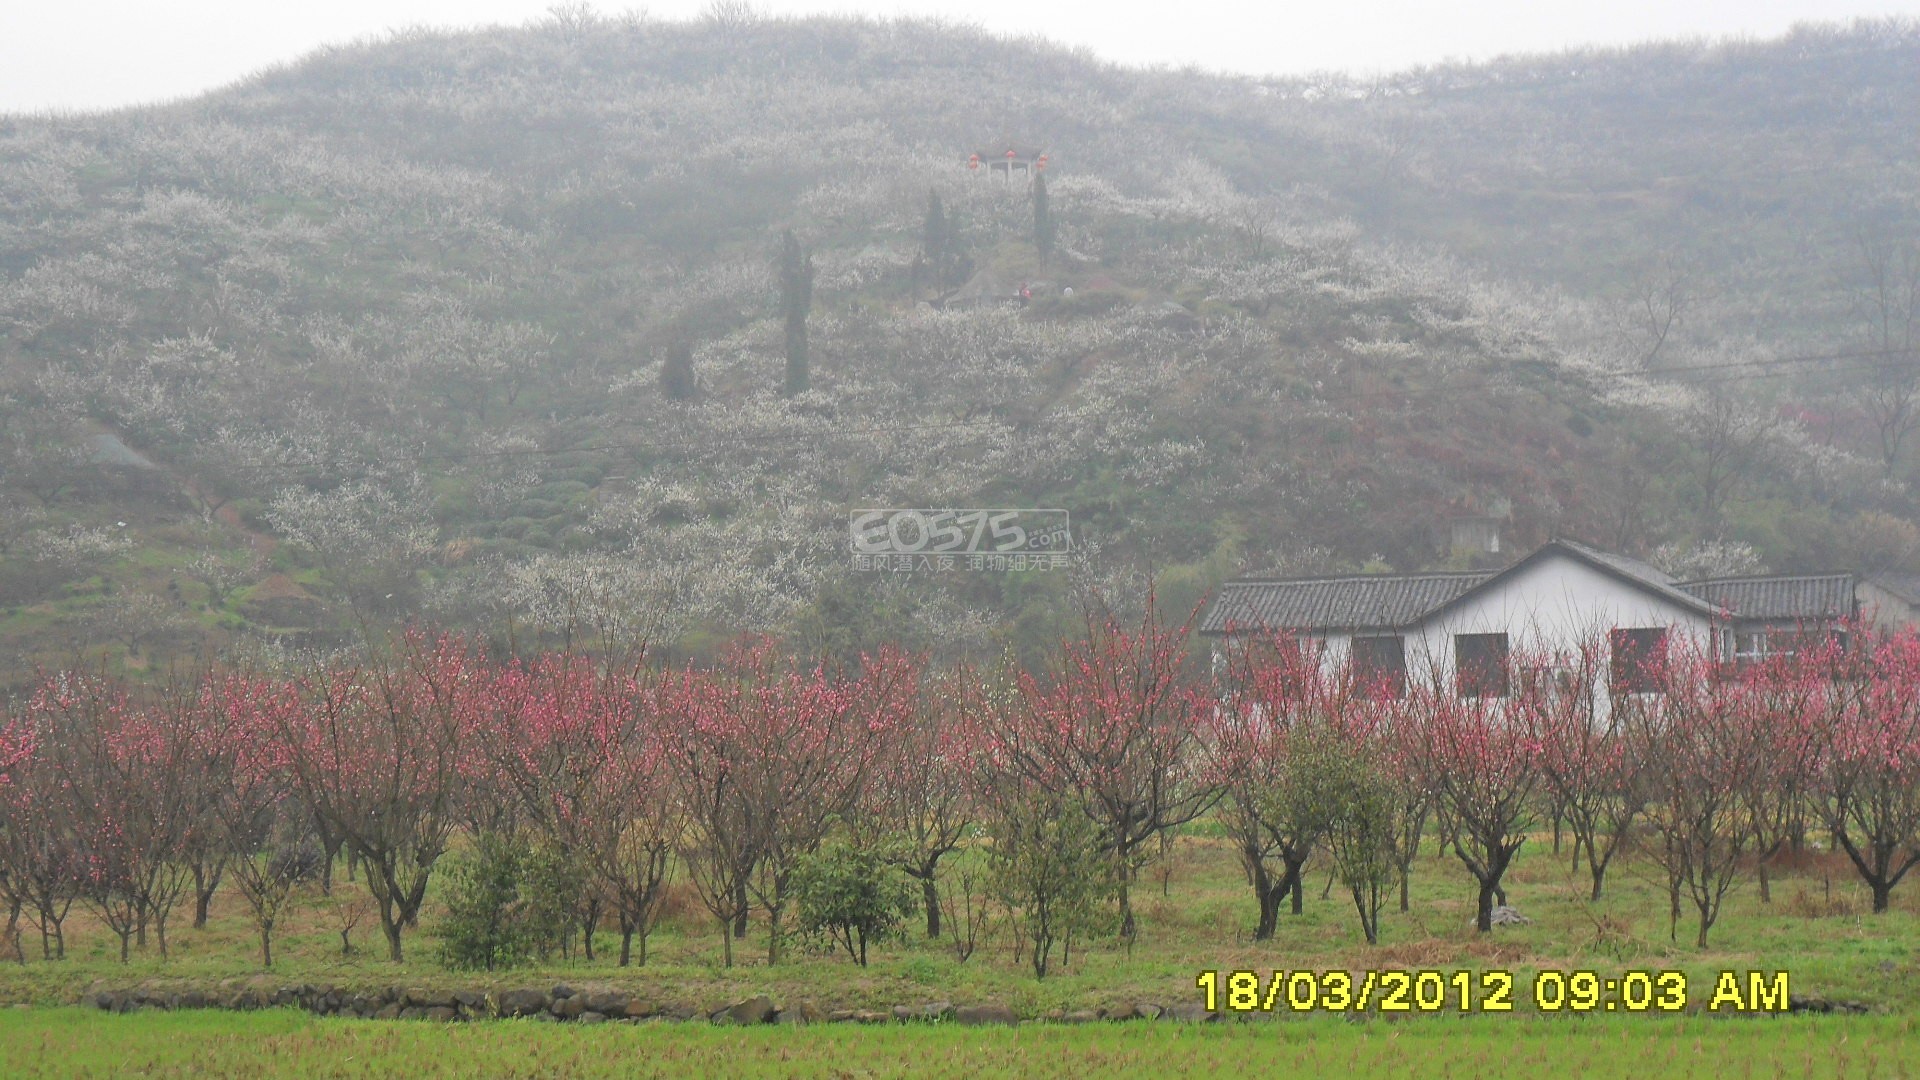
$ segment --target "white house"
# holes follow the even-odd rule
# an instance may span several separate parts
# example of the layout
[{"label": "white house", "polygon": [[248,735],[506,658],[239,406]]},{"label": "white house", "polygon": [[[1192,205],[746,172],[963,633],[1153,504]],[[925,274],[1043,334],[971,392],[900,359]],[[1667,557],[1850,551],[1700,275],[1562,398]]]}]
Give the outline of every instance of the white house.
[{"label": "white house", "polygon": [[1239,579],[1225,583],[1199,625],[1201,634],[1221,639],[1282,634],[1320,650],[1324,665],[1352,663],[1363,672],[1403,684],[1410,675],[1457,686],[1463,694],[1502,696],[1508,692],[1509,654],[1546,660],[1576,656],[1584,642],[1606,642],[1611,690],[1630,693],[1647,689],[1646,667],[1683,638],[1696,649],[1726,660],[1750,660],[1792,646],[1810,630],[1822,631],[1858,614],[1857,582],[1851,573],[1677,581],[1648,564],[1566,540],[1554,540],[1501,571],[1275,579]]}]

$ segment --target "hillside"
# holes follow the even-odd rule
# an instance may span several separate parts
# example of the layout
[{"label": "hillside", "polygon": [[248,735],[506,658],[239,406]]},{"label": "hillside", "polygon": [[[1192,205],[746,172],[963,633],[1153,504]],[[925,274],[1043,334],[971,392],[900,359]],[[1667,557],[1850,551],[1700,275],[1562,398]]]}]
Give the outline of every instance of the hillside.
[{"label": "hillside", "polygon": [[[427,618],[519,637],[593,627],[700,650],[743,629],[781,631],[836,652],[892,639],[949,652],[1039,642],[1088,582],[1130,588],[1152,571],[1176,604],[1234,572],[1444,565],[1446,519],[1505,506],[1510,546],[1565,533],[1624,551],[1682,557],[1705,540],[1723,561],[1920,568],[1912,448],[1871,421],[1914,380],[1911,328],[1902,346],[1861,304],[1868,269],[1915,272],[1919,28],[1880,23],[1737,46],[1669,45],[1418,72],[1374,83],[1251,80],[1106,66],[1082,54],[926,22],[564,20],[517,30],[410,35],[329,50],[187,103],[87,117],[0,117],[0,669],[103,653],[111,664],[153,669],[206,647],[326,648],[374,626]],[[848,509],[884,505],[1066,507],[1088,556],[1073,573],[853,574],[845,551]],[[785,229],[812,253],[811,387],[787,399],[775,258]],[[1047,148],[1052,253],[1041,258],[1027,181],[968,171],[968,154],[1010,141]],[[665,393],[660,366],[678,348],[691,355],[692,394]]]}]

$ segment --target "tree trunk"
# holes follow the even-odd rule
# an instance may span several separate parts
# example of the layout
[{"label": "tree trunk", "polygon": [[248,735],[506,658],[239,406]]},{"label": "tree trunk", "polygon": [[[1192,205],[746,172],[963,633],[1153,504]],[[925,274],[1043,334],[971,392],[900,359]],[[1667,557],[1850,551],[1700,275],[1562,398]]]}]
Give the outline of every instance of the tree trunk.
[{"label": "tree trunk", "polygon": [[1362,925],[1364,937],[1369,945],[1378,945],[1378,912],[1377,907],[1370,915],[1362,889],[1354,886],[1351,891]]},{"label": "tree trunk", "polygon": [[1892,885],[1883,879],[1869,881],[1872,892],[1873,913],[1880,914],[1887,912],[1889,908]]},{"label": "tree trunk", "polygon": [[194,929],[204,929],[208,921],[211,901],[222,880],[226,866],[225,857],[214,861],[210,873],[203,860],[195,860],[192,867],[195,897]]},{"label": "tree trunk", "polygon": [[1491,918],[1498,886],[1490,881],[1481,883],[1478,892],[1476,922],[1476,930],[1481,933],[1490,933],[1492,929]]},{"label": "tree trunk", "polygon": [[268,968],[272,967],[271,936],[272,924],[269,920],[260,925],[260,933],[263,967]]},{"label": "tree trunk", "polygon": [[393,963],[403,963],[402,935],[402,925],[400,921],[387,916],[383,921],[383,931],[389,945],[389,958]]},{"label": "tree trunk", "polygon": [[1298,858],[1291,857],[1290,853],[1291,849],[1282,848],[1280,852],[1283,870],[1283,876],[1279,886],[1283,893],[1290,897],[1291,911],[1295,916],[1302,915],[1304,908],[1304,866],[1307,856],[1303,855]]},{"label": "tree trunk", "polygon": [[926,936],[930,939],[939,939],[942,933],[940,900],[937,889],[937,885],[934,876],[930,873],[921,878],[923,902],[926,912]]},{"label": "tree trunk", "polygon": [[1669,888],[1670,941],[1677,941],[1677,923],[1681,913],[1681,882],[1678,876],[1670,877]]},{"label": "tree trunk", "polygon": [[733,941],[735,934],[731,932],[732,928],[727,919],[721,919],[721,935],[723,942],[723,966],[730,969],[733,965]]},{"label": "tree trunk", "polygon": [[1279,882],[1274,882],[1263,865],[1258,865],[1253,879],[1259,910],[1259,918],[1254,937],[1257,941],[1271,940],[1275,934],[1281,901],[1291,890],[1289,880],[1283,877]]}]

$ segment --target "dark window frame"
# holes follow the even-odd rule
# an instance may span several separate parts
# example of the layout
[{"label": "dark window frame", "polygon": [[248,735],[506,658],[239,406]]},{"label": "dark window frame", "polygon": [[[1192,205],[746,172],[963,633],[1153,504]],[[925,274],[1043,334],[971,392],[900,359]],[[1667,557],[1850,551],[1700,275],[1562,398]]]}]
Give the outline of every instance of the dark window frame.
[{"label": "dark window frame", "polygon": [[1456,691],[1461,698],[1505,698],[1511,695],[1510,636],[1507,632],[1453,634]]},{"label": "dark window frame", "polygon": [[[1384,635],[1354,635],[1349,641],[1349,662],[1356,679],[1370,685],[1383,685],[1394,698],[1404,696],[1407,686],[1405,635],[1394,634]],[[1389,653],[1387,645],[1390,641],[1393,645]]]},{"label": "dark window frame", "polygon": [[1657,694],[1663,692],[1671,637],[1670,626],[1613,628],[1609,635],[1609,690],[1611,694]]}]

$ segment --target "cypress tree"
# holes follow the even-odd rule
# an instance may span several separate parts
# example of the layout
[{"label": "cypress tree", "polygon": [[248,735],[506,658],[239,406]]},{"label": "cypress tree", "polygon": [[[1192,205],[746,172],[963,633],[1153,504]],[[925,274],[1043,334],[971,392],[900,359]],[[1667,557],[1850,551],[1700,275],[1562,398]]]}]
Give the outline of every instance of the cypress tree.
[{"label": "cypress tree", "polygon": [[946,265],[949,248],[950,232],[942,200],[936,191],[930,191],[927,211],[923,228],[923,253],[928,264],[938,270]]},{"label": "cypress tree", "polygon": [[1043,264],[1049,259],[1054,245],[1056,226],[1050,211],[1049,197],[1044,173],[1035,173],[1032,186],[1034,225],[1034,238],[1040,259]]},{"label": "cypress tree", "polygon": [[810,253],[803,249],[789,229],[784,233],[779,265],[785,333],[786,361],[784,396],[791,397],[806,391],[809,384],[809,365],[806,321],[810,310],[815,270]]},{"label": "cypress tree", "polygon": [[672,400],[685,401],[693,398],[698,390],[692,366],[692,346],[685,338],[676,338],[669,344],[660,374],[660,387],[665,396]]}]

